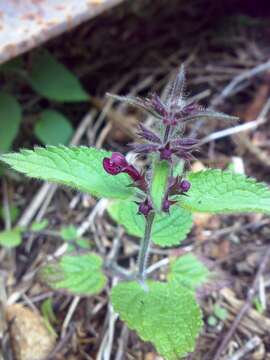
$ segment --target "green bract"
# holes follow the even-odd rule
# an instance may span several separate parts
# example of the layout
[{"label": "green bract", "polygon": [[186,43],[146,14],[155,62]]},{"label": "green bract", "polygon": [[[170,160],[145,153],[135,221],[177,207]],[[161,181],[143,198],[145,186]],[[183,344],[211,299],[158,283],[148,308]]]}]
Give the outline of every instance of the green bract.
[{"label": "green bract", "polygon": [[42,268],[39,275],[40,275],[41,280],[48,284],[52,288],[56,290],[65,290],[76,295],[87,295],[99,293],[104,287],[106,283],[106,278],[101,270],[102,258],[95,254],[86,254],[84,255],[65,255],[57,262],[51,263]]},{"label": "green bract", "polygon": [[166,193],[168,178],[170,174],[170,165],[165,161],[160,161],[156,160],[153,167],[153,174],[150,193],[154,208],[156,209],[156,211],[160,212],[162,207],[162,202],[164,198],[165,193]]},{"label": "green bract", "polygon": [[49,146],[45,148],[37,147],[33,150],[23,150],[19,153],[11,153],[2,155],[0,159],[16,170],[34,178],[45,180],[72,187],[95,196],[121,199],[125,199],[132,195],[134,190],[127,187],[130,183],[128,175],[122,174],[117,176],[111,177],[104,171],[102,164],[103,157],[111,156],[109,152],[93,148],[83,147]]},{"label": "green bract", "polygon": [[225,213],[254,212],[270,213],[270,189],[265,184],[256,182],[255,180],[229,171],[222,171],[218,169],[211,169],[207,170],[188,174],[188,179],[191,183],[191,187],[186,197],[182,196],[179,200],[181,206],[194,212]]},{"label": "green bract", "polygon": [[121,283],[114,287],[112,291],[111,297],[114,309],[119,314],[121,319],[127,322],[128,326],[132,329],[136,330],[138,334],[143,340],[152,342],[155,346],[160,354],[167,360],[176,360],[194,350],[195,340],[201,330],[202,324],[201,313],[199,307],[196,302],[193,293],[187,289],[175,283],[147,282],[147,284],[148,288],[146,291],[136,282],[131,282]]},{"label": "green bract", "polygon": [[[170,214],[162,213],[157,214],[154,221],[151,238],[154,243],[160,246],[169,246],[178,245],[183,240],[191,229],[192,225],[192,216],[189,211],[173,205]],[[140,237],[142,237],[144,232],[145,222],[144,216],[137,214],[138,208],[134,202],[126,201],[114,201],[108,208],[109,213],[113,219],[124,226],[129,234]]]}]

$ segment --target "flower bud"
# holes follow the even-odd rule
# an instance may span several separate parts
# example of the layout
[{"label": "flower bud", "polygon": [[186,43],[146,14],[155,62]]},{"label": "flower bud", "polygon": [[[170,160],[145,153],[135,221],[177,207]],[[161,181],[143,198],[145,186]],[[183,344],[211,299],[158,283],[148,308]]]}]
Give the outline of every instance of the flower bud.
[{"label": "flower bud", "polygon": [[166,196],[163,201],[162,206],[162,211],[167,212],[165,213],[169,213],[170,209],[171,206],[177,203],[177,201],[171,200],[168,199],[168,196]]},{"label": "flower bud", "polygon": [[160,98],[157,94],[153,94],[150,100],[150,102],[153,108],[159,115],[164,116],[166,115],[166,111],[165,107]]},{"label": "flower bud", "polygon": [[146,198],[143,202],[139,204],[138,213],[144,215],[145,217],[148,216],[148,215],[153,209],[152,205],[149,199],[150,198]]},{"label": "flower bud", "polygon": [[173,152],[170,147],[170,143],[168,143],[164,146],[159,148],[160,156],[160,160],[164,160],[171,161],[172,156]]},{"label": "flower bud", "polygon": [[187,192],[190,188],[191,187],[191,183],[187,180],[182,180],[180,184],[180,187],[183,192]]}]

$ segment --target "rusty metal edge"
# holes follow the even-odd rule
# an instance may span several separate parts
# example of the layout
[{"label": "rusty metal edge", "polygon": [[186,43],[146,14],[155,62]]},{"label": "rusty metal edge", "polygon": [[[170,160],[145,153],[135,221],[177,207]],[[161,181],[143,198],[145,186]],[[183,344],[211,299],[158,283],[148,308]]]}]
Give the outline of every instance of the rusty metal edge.
[{"label": "rusty metal edge", "polygon": [[108,0],[108,1],[89,7],[87,11],[78,14],[68,21],[61,23],[56,25],[50,29],[45,30],[40,30],[35,36],[16,44],[12,45],[8,45],[4,46],[0,53],[0,64],[5,62],[38,46],[55,37],[56,37],[65,32],[73,29],[77,26],[99,15],[105,11],[119,4],[125,0]]}]

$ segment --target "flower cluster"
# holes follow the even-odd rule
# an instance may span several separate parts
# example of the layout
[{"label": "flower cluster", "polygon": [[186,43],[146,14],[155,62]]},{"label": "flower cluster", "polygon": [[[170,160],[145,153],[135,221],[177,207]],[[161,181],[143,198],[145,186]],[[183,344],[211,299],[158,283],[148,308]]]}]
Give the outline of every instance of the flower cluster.
[{"label": "flower cluster", "polygon": [[[157,134],[143,125],[139,126],[138,136],[145,141],[142,143],[136,143],[131,145],[135,153],[144,155],[157,154],[160,161],[167,161],[172,169],[177,160],[188,161],[192,158],[192,152],[198,145],[198,140],[190,137],[185,137],[178,135],[183,133],[183,125],[189,121],[198,119],[202,120],[207,119],[234,120],[237,118],[203,108],[193,101],[185,98],[185,77],[183,65],[175,79],[169,83],[165,90],[164,102],[157,94],[153,94],[148,98],[143,98],[128,96],[120,96],[107,94],[117,100],[124,101],[143,110],[158,119],[161,131]],[[116,175],[120,173],[127,173],[133,181],[134,186],[138,187],[143,191],[145,195],[142,201],[138,203],[139,207],[139,213],[147,216],[153,209],[151,198],[149,194],[149,184],[144,175],[139,172],[134,166],[128,163],[123,155],[119,153],[113,153],[111,158],[105,158],[103,164],[105,171],[112,175]],[[191,185],[187,180],[182,179],[182,176],[168,178],[167,186],[162,203],[162,211],[169,212],[170,207],[176,202],[175,195],[187,195]]]},{"label": "flower cluster", "polygon": [[169,212],[171,206],[175,204],[178,201],[174,200],[170,200],[170,196],[179,195],[187,195],[186,193],[188,192],[191,186],[190,182],[188,180],[182,179],[178,176],[174,177],[171,177],[168,182],[168,186],[163,200],[162,209],[165,212]]},{"label": "flower cluster", "polygon": [[[128,163],[124,155],[117,152],[113,152],[110,158],[103,158],[103,166],[106,172],[112,175],[117,175],[121,173],[125,173],[129,175],[133,182],[133,185],[141,190],[145,193],[145,197],[141,202],[137,202],[138,206],[138,213],[147,216],[153,209],[152,201],[150,197],[147,193],[149,189],[145,176],[138,171],[134,166]],[[162,207],[163,212],[169,212],[170,207],[177,202],[174,200],[170,200],[170,196],[179,195],[186,195],[191,185],[189,181],[182,179],[178,176],[169,178],[167,190],[164,196]]]}]

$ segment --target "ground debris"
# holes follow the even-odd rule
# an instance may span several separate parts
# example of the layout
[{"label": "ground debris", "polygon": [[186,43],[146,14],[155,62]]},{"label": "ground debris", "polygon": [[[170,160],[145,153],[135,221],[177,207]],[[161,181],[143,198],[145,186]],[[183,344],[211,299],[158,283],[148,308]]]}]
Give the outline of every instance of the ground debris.
[{"label": "ground debris", "polygon": [[[264,336],[269,335],[270,323],[270,319],[254,309],[252,307],[242,319],[239,324],[238,329],[241,333],[249,337],[256,335],[260,336]],[[236,314],[238,313],[242,306],[243,306],[244,302],[238,299],[234,291],[228,288],[223,288],[220,293],[222,298],[222,302],[221,306],[225,308],[229,311],[228,320],[226,321],[230,322],[234,319]]]}]

